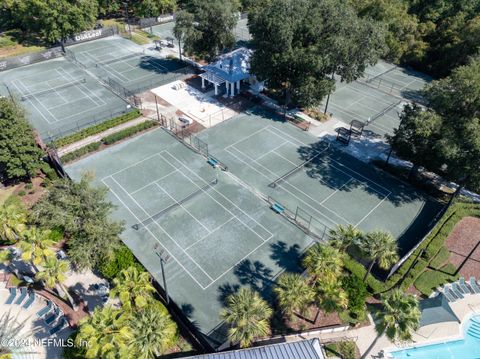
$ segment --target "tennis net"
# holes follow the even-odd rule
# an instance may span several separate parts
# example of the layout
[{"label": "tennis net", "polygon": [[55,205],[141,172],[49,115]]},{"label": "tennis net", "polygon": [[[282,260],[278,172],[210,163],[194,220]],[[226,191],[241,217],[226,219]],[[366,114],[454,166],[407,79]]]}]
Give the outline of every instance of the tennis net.
[{"label": "tennis net", "polygon": [[298,165],[277,179],[269,184],[269,187],[274,188],[278,185],[285,181],[292,176],[297,173],[319,156],[321,154],[316,154],[318,155],[313,156],[307,160]]},{"label": "tennis net", "polygon": [[109,60],[97,63],[97,66],[101,66],[108,65],[113,63],[118,62],[132,58],[142,56],[142,54],[140,53],[133,53],[120,57],[114,58]]},{"label": "tennis net", "polygon": [[147,226],[152,223],[156,221],[164,215],[188,201],[208,190],[210,188],[218,183],[218,179],[215,179],[210,182],[204,186],[196,190],[185,197],[179,201],[176,201],[164,209],[152,216],[148,218],[143,221],[132,226],[133,229],[138,230]]},{"label": "tennis net", "polygon": [[82,78],[82,79],[75,80],[71,82],[60,85],[56,87],[53,87],[33,93],[28,93],[21,96],[21,100],[24,101],[30,98],[50,93],[73,86],[84,83],[86,83],[86,78]]},{"label": "tennis net", "polygon": [[398,101],[398,102],[390,104],[390,105],[372,117],[368,119],[367,124],[371,123],[372,122],[383,116],[388,112],[394,108],[402,103],[402,101]]}]

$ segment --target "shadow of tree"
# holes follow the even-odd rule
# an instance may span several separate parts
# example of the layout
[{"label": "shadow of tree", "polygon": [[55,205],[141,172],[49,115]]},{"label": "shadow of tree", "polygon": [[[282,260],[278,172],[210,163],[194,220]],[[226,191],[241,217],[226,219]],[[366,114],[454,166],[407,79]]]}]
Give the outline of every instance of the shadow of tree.
[{"label": "shadow of tree", "polygon": [[284,268],[286,272],[300,272],[301,270],[299,261],[301,256],[300,249],[300,245],[296,244],[289,246],[283,241],[277,241],[279,242],[269,244],[272,252],[270,256],[275,262],[279,267]]},{"label": "shadow of tree", "polygon": [[259,261],[253,261],[246,259],[239,264],[234,270],[234,274],[238,277],[241,284],[250,286],[254,290],[258,291],[263,297],[268,297],[269,290],[272,284],[274,283],[273,279],[272,270]]}]

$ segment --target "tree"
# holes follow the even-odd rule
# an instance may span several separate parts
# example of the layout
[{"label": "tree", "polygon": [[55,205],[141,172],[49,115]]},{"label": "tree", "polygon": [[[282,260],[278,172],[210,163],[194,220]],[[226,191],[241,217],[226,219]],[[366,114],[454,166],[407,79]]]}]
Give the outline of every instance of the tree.
[{"label": "tree", "polygon": [[344,252],[346,251],[363,236],[362,231],[350,224],[346,226],[339,225],[334,229],[330,229],[329,233],[330,237],[330,244],[340,252]]},{"label": "tree", "polygon": [[130,5],[133,10],[135,16],[142,18],[159,16],[159,15],[167,13],[171,13],[175,11],[177,6],[176,0],[133,0]]},{"label": "tree", "polygon": [[10,310],[3,312],[0,318],[0,359],[10,359],[16,357],[26,356],[30,354],[38,354],[38,353],[25,350],[25,343],[30,339],[27,337],[37,331],[35,330],[26,331],[27,323],[30,318],[28,317],[22,321],[19,321],[18,314],[15,316],[12,315]]},{"label": "tree", "polygon": [[398,261],[398,249],[396,240],[390,233],[378,230],[368,233],[363,241],[358,244],[358,246],[370,262],[369,266],[364,278],[364,282],[372,270],[375,263],[378,263],[379,267],[383,269],[388,269],[395,263]]},{"label": "tree", "polygon": [[312,276],[315,283],[319,281],[328,282],[337,282],[342,274],[342,269],[343,265],[342,256],[339,251],[331,246],[318,243],[316,243],[308,250],[304,259],[303,264],[310,276]]},{"label": "tree", "polygon": [[132,330],[129,326],[131,318],[130,313],[115,309],[109,306],[103,307],[96,307],[92,315],[86,317],[80,321],[80,328],[75,340],[75,344],[79,347],[83,347],[84,342],[88,343],[87,349],[83,356],[87,358],[101,358],[131,357],[131,351],[128,347],[128,343],[133,339],[133,335]]},{"label": "tree", "polygon": [[345,291],[347,295],[348,301],[348,309],[354,316],[360,320],[364,319],[365,313],[365,301],[368,295],[367,287],[364,281],[352,274],[353,275],[344,276],[342,279],[342,287]]},{"label": "tree", "polygon": [[154,301],[145,308],[136,312],[130,326],[133,334],[128,342],[128,345],[133,355],[130,356],[141,359],[148,359],[158,357],[164,354],[178,342],[178,332],[176,324],[171,319],[165,307],[159,301]]},{"label": "tree", "polygon": [[0,181],[17,181],[27,179],[35,176],[37,171],[40,167],[43,153],[36,144],[34,138],[34,133],[23,112],[14,102],[4,97],[0,98]]},{"label": "tree", "polygon": [[420,321],[421,313],[419,306],[418,299],[412,295],[403,292],[399,289],[396,289],[382,297],[382,310],[377,313],[376,328],[379,334],[385,333],[389,339],[395,341],[399,340],[403,341],[407,341],[411,340],[413,331],[418,330]]},{"label": "tree", "polygon": [[115,249],[120,245],[119,235],[123,229],[123,223],[110,220],[114,206],[105,199],[108,189],[104,187],[93,187],[91,175],[84,175],[79,182],[75,182],[67,180],[58,180],[54,181],[44,195],[33,208],[31,216],[35,223],[46,228],[57,227],[64,230],[68,238],[67,251],[73,263],[81,269],[96,267],[104,261],[111,258]]},{"label": "tree", "polygon": [[26,229],[27,213],[24,208],[19,205],[15,204],[9,204],[3,203],[0,207],[0,240],[6,244],[10,244],[16,242],[19,238],[21,234]]},{"label": "tree", "polygon": [[344,310],[348,308],[348,297],[346,292],[341,286],[341,281],[332,282],[326,281],[321,280],[318,285],[318,298],[320,307],[327,313],[339,310]]},{"label": "tree", "polygon": [[273,313],[266,301],[262,299],[258,293],[246,288],[241,288],[238,293],[230,295],[226,301],[226,307],[221,314],[221,318],[227,322],[230,326],[228,334],[229,338],[232,342],[239,342],[242,348],[250,346],[256,337],[268,335],[270,331],[270,326],[269,321]]},{"label": "tree", "polygon": [[335,82],[332,76],[337,73],[344,81],[351,81],[362,75],[367,64],[373,64],[383,50],[383,40],[381,30],[375,23],[358,18],[354,11],[345,1],[323,0],[272,0],[257,12],[249,14],[249,27],[255,49],[251,62],[251,70],[261,81],[266,80],[269,88],[283,94],[284,103],[287,107],[291,102],[306,107],[318,106],[324,97],[334,89]]},{"label": "tree", "polygon": [[278,278],[277,285],[273,289],[276,295],[280,307],[285,314],[291,319],[293,318],[295,312],[298,312],[303,315],[308,307],[313,301],[315,294],[315,292],[304,277],[298,274],[289,273],[285,273]]},{"label": "tree", "polygon": [[181,10],[176,14],[175,25],[173,29],[173,34],[178,41],[179,49],[179,58],[182,59],[182,42],[184,48],[187,53],[193,53],[194,49],[194,43],[198,40],[200,36],[200,32],[195,28],[195,19],[194,15],[184,10]]},{"label": "tree", "polygon": [[187,13],[182,13],[175,31],[177,40],[183,40],[184,44],[184,49],[188,52],[199,57],[211,60],[221,53],[224,49],[232,47],[235,42],[233,31],[237,21],[237,13],[238,9],[232,0],[212,0],[208,1],[198,0],[192,0],[187,7]]},{"label": "tree", "polygon": [[113,297],[118,297],[122,303],[123,309],[130,310],[133,308],[140,309],[146,307],[152,299],[152,294],[155,290],[151,283],[151,278],[149,273],[145,271],[141,272],[135,267],[129,267],[129,268],[121,271],[118,277],[113,280],[114,287],[109,294]]},{"label": "tree", "polygon": [[70,270],[70,265],[68,261],[55,259],[57,257],[47,257],[41,269],[35,276],[36,280],[44,282],[46,287],[51,289],[56,288],[58,293],[64,293],[73,308],[75,306],[74,302],[63,283],[66,279],[66,273]]},{"label": "tree", "polygon": [[51,247],[56,243],[50,239],[51,232],[48,230],[43,230],[36,227],[31,227],[24,232],[19,243],[19,247],[22,251],[21,258],[23,261],[30,262],[37,272],[38,272],[37,266],[45,264],[48,259],[54,257],[55,253]]}]

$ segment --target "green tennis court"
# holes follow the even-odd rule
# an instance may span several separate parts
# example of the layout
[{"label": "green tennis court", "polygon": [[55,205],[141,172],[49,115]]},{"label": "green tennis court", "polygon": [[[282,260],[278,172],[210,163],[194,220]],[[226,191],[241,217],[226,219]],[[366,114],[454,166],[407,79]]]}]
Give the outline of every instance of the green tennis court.
[{"label": "green tennis court", "polygon": [[67,166],[68,173],[77,180],[84,171],[94,171],[98,184],[108,186],[110,199],[118,206],[115,217],[126,221],[126,227],[122,238],[148,270],[162,284],[159,259],[155,253],[154,246],[159,245],[170,258],[165,267],[169,293],[176,303],[216,347],[225,341],[225,329],[222,325],[219,316],[225,296],[242,285],[252,286],[268,297],[274,279],[283,269],[296,270],[300,254],[314,241],[296,227],[269,209],[268,205],[231,174],[211,167],[202,156],[189,149],[163,130],[159,129],[105,150]]},{"label": "green tennis court", "polygon": [[48,61],[17,68],[0,73],[0,82],[5,84],[1,86],[4,95],[9,96],[7,86],[14,98],[26,109],[28,118],[39,133],[43,140],[47,141],[54,138],[63,136],[129,111],[128,104],[101,85],[96,79],[64,58],[60,58]]},{"label": "green tennis court", "polygon": [[397,238],[401,255],[405,254],[421,239],[428,229],[429,224],[440,209],[441,205],[423,193],[385,173],[344,153],[337,148],[335,143],[324,142],[290,124],[284,123],[269,113],[258,109],[253,109],[250,113],[240,115],[201,133],[200,138],[209,144],[209,149],[228,166],[229,170],[244,182],[294,213],[298,210],[305,214],[306,219],[310,215],[317,225],[313,230],[322,231],[323,227],[332,228],[339,224],[351,224],[365,231],[380,229],[388,230]]},{"label": "green tennis court", "polygon": [[157,36],[162,40],[166,40],[168,38],[174,38],[173,31],[174,25],[175,27],[175,22],[171,21],[173,22],[168,22],[150,27],[145,28],[144,30],[150,32],[150,28],[151,29],[151,33]]},{"label": "green tennis court", "polygon": [[175,80],[186,78],[193,73],[191,69],[181,62],[174,59],[169,59],[157,57],[153,51],[146,50],[130,41],[119,37],[112,37],[88,42],[69,47],[76,61],[81,64],[97,76],[107,82],[109,78],[122,86],[132,93],[138,93],[166,84]]},{"label": "green tennis court", "polygon": [[[386,134],[391,135],[400,122],[399,117],[404,105],[410,101],[422,101],[419,91],[431,80],[428,76],[417,72],[398,67],[392,64],[381,61],[374,66],[367,68],[365,76],[357,81],[346,84],[337,81],[336,90],[330,97],[328,111],[344,122],[349,123],[353,120],[358,120],[367,124],[365,128],[366,133],[372,136],[384,138]],[[320,107],[323,111],[325,105],[326,98]]]}]

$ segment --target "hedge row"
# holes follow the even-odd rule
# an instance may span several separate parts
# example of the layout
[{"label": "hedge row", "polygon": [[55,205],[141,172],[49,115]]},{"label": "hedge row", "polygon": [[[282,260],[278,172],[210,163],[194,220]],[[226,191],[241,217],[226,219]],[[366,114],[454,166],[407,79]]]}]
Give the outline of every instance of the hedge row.
[{"label": "hedge row", "polygon": [[117,142],[134,134],[153,127],[157,126],[158,122],[148,120],[139,124],[122,130],[102,138],[102,142],[107,145]]},{"label": "hedge row", "polygon": [[[388,280],[384,282],[378,280],[371,275],[367,277],[366,283],[373,294],[384,292],[398,285],[401,280],[400,288],[404,290],[411,286],[415,281],[425,270],[432,260],[435,258],[442,248],[446,239],[458,222],[463,218],[469,216],[480,217],[480,204],[468,202],[457,202],[450,206],[426,239]],[[361,278],[365,276],[366,271],[365,267],[348,256],[344,261],[347,270]]]},{"label": "hedge row", "polygon": [[57,147],[60,147],[68,145],[76,142],[93,135],[100,133],[123,123],[130,121],[139,117],[141,113],[137,108],[127,113],[96,125],[89,127],[67,136],[56,140],[52,143]]},{"label": "hedge row", "polygon": [[87,145],[71,152],[61,157],[62,162],[66,163],[70,162],[91,152],[97,151],[102,144],[109,145],[131,136],[146,129],[154,127],[159,124],[155,121],[148,120],[137,125],[127,128],[103,138],[98,142],[94,142]]}]

